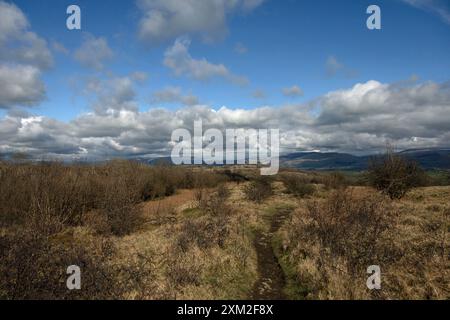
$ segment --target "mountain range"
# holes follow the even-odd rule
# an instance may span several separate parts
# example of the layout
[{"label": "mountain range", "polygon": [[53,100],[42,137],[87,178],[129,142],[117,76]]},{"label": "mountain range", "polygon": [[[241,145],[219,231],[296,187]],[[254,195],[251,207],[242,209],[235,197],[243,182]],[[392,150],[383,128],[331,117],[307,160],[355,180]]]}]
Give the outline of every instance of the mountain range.
[{"label": "mountain range", "polygon": [[[341,153],[301,152],[284,155],[280,157],[280,165],[283,167],[291,167],[306,170],[342,170],[359,171],[367,169],[368,163],[371,158],[381,156],[379,155],[367,155],[359,156],[346,153]],[[423,168],[428,170],[439,169],[450,169],[450,149],[412,149],[399,152],[397,154],[411,160],[418,162]]]},{"label": "mountain range", "polygon": [[[381,155],[364,155],[360,156],[347,153],[329,152],[296,152],[280,156],[280,166],[285,167],[296,168],[304,170],[338,170],[359,171],[366,170],[370,159],[374,157],[378,157]],[[411,149],[396,153],[408,159],[418,162],[425,170],[450,170],[450,148],[446,149],[430,148],[426,149]],[[150,161],[150,164],[165,163],[171,163],[170,158],[158,158]]]}]

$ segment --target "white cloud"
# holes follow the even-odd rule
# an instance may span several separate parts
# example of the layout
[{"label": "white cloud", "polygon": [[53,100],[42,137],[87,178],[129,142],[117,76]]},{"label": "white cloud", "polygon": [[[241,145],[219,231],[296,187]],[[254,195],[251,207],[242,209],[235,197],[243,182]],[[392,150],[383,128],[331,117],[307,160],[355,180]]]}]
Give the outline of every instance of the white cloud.
[{"label": "white cloud", "polygon": [[9,109],[19,106],[31,106],[39,103],[45,96],[45,87],[40,77],[42,73],[53,65],[53,58],[45,40],[30,30],[30,24],[25,15],[16,5],[0,1],[0,108]]},{"label": "white cloud", "polygon": [[176,76],[180,76],[184,75],[196,80],[208,80],[215,77],[220,77],[239,85],[244,85],[248,83],[248,80],[244,77],[236,75],[230,72],[224,64],[214,64],[206,60],[205,58],[201,59],[194,59],[189,52],[190,40],[185,38],[180,38],[175,41],[173,46],[167,49],[164,55],[164,65],[172,70]]},{"label": "white cloud", "polygon": [[24,14],[16,5],[0,1],[0,42],[4,42],[12,38],[20,38],[23,34],[24,30],[29,27],[29,23]]},{"label": "white cloud", "polygon": [[[109,108],[100,113],[94,112],[83,114],[70,122],[62,122],[45,117],[22,114],[10,114],[0,120],[0,152],[7,153],[18,151],[26,152],[36,156],[56,156],[66,158],[90,158],[151,156],[169,154],[171,149],[170,140],[171,134],[174,129],[183,127],[192,130],[194,120],[202,119],[204,128],[217,128],[221,130],[228,128],[280,128],[281,148],[299,148],[305,150],[364,151],[368,152],[383,150],[388,140],[400,149],[428,147],[448,147],[450,136],[450,83],[426,83],[414,85],[385,84],[375,81],[368,81],[344,90],[330,92],[312,103],[274,107],[262,107],[254,109],[236,109],[224,107],[215,110],[209,106],[203,105],[188,106],[178,110],[171,110],[163,108],[153,108],[143,112],[127,108],[126,104],[121,108]],[[134,103],[132,95],[128,95],[127,102]]]},{"label": "white cloud", "polygon": [[293,85],[292,87],[285,88],[284,87],[282,91],[284,96],[291,97],[298,97],[303,96],[304,93],[302,89],[297,85]]},{"label": "white cloud", "polygon": [[112,50],[110,48],[106,39],[102,37],[97,38],[91,35],[86,35],[81,46],[75,51],[74,56],[77,61],[84,66],[90,68],[97,70],[102,70],[104,67],[104,63],[112,59],[114,55]]},{"label": "white cloud", "polygon": [[40,71],[36,67],[30,66],[12,66],[0,65],[0,108],[9,108],[15,106],[31,106],[38,103],[45,98],[45,87],[40,78]]},{"label": "white cloud", "polygon": [[450,7],[447,1],[441,0],[400,0],[410,5],[415,7],[432,13],[437,15],[441,17],[442,20],[448,24],[450,24]]},{"label": "white cloud", "polygon": [[191,94],[183,95],[180,87],[167,87],[159,91],[154,92],[153,95],[152,102],[155,103],[167,102],[172,103],[170,102],[180,103],[184,105],[190,106],[199,104],[199,98]]},{"label": "white cloud", "polygon": [[227,31],[227,19],[230,14],[237,12],[250,12],[263,3],[263,0],[215,0],[211,1],[197,0],[138,0],[137,2],[143,16],[140,21],[139,26],[139,37],[151,45],[157,43],[172,40],[180,36],[189,35],[199,35],[206,41],[211,41],[223,37]]},{"label": "white cloud", "polygon": [[33,65],[41,69],[47,69],[52,66],[53,62],[52,56],[47,46],[47,42],[29,30],[30,25],[27,19],[21,10],[15,5],[0,1],[0,61],[11,63],[17,63]]},{"label": "white cloud", "polygon": [[135,88],[135,84],[142,82],[140,76],[136,79],[136,73],[133,73],[128,76],[109,76],[105,78],[99,78],[95,77],[85,80],[85,84],[84,93],[93,101],[90,108],[99,114],[104,114],[112,110],[118,111],[122,110],[135,111],[138,109],[138,105],[135,100],[136,96]]}]

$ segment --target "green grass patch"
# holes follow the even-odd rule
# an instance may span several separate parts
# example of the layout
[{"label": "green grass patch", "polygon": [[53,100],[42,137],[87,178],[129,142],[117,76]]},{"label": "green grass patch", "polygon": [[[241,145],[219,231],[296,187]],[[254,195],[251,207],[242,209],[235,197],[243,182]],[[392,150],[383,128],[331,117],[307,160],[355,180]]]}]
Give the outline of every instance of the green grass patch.
[{"label": "green grass patch", "polygon": [[290,265],[288,261],[289,254],[282,253],[281,247],[281,238],[275,234],[272,239],[272,244],[273,250],[282,269],[285,275],[286,281],[286,285],[283,291],[287,298],[291,300],[304,300],[307,296],[310,291],[306,285],[299,285],[296,272],[294,266]]},{"label": "green grass patch", "polygon": [[182,213],[184,218],[193,219],[195,219],[204,216],[205,214],[201,209],[197,208],[188,208],[182,211]]}]

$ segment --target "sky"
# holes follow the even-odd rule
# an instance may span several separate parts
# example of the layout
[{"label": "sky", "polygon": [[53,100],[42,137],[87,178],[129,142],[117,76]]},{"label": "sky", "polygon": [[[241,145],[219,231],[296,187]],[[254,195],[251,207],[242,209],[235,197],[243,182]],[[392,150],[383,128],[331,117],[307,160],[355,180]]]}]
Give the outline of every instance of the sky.
[{"label": "sky", "polygon": [[[450,127],[450,2],[445,0],[385,0],[369,1],[339,0],[140,0],[134,1],[78,0],[0,1],[0,154],[26,153],[34,157],[53,157],[67,159],[164,156],[170,153],[172,131],[179,127],[192,128],[194,120],[202,120],[205,128],[280,128],[282,150],[286,152],[315,150],[360,153],[378,152],[389,143],[400,149],[432,147],[449,147]],[[67,6],[77,4],[81,10],[81,31],[66,28]],[[377,4],[381,10],[381,30],[369,30],[366,25],[368,5]]]}]

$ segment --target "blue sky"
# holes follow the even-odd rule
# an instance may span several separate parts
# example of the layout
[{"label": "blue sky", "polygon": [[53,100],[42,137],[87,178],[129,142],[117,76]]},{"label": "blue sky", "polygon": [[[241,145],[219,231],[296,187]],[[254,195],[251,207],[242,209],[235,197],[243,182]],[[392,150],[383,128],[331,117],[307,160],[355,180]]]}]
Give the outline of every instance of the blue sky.
[{"label": "blue sky", "polygon": [[[249,0],[219,0],[222,6],[212,9],[198,10],[198,1],[171,0],[164,3],[159,0],[115,1],[93,0],[64,1],[48,0],[35,1],[17,0],[2,3],[13,4],[24,15],[30,25],[20,32],[32,32],[45,42],[53,62],[51,66],[39,69],[40,80],[45,86],[44,96],[22,105],[20,99],[6,100],[0,108],[2,117],[19,113],[44,117],[67,124],[89,112],[101,113],[98,109],[100,104],[117,103],[117,108],[142,113],[161,108],[170,113],[200,105],[217,110],[223,106],[231,110],[283,109],[292,106],[303,108],[319,100],[323,103],[314,111],[317,116],[327,108],[322,99],[331,93],[374,81],[391,86],[398,84],[417,86],[433,83],[446,93],[450,67],[450,5],[447,1],[433,0],[388,0],[366,1],[343,0],[339,1]],[[72,3],[81,7],[82,30],[68,30],[65,25],[66,9]],[[375,3],[381,8],[382,30],[367,30],[366,25],[366,7]],[[102,43],[100,50],[94,46],[92,57],[96,64],[90,63],[90,56],[76,55],[89,42]],[[124,95],[110,102],[118,87],[112,84],[120,79],[131,83]],[[157,11],[165,20],[160,29],[151,26],[156,21],[148,15]],[[193,14],[176,17],[184,10],[193,10]],[[0,62],[9,65],[18,63],[12,58]],[[393,139],[408,139],[392,133],[387,135]],[[377,132],[375,137],[383,136],[384,132]],[[430,138],[430,134],[424,134],[424,138]]]},{"label": "blue sky", "polygon": [[[82,31],[68,31],[65,26],[65,10],[73,1],[42,0],[44,1],[14,1],[26,14],[35,32],[48,39],[58,41],[71,51],[75,51],[83,40],[83,33],[105,37],[116,55],[108,67],[118,75],[140,70],[150,74],[148,84],[139,88],[140,107],[146,109],[149,105],[147,101],[152,92],[167,86],[179,86],[199,97],[209,105],[251,108],[266,104],[290,103],[294,99],[283,97],[282,88],[297,85],[305,91],[302,100],[309,100],[332,90],[349,87],[355,83],[375,79],[382,82],[397,82],[416,75],[425,80],[443,81],[448,79],[450,68],[450,26],[431,13],[417,9],[400,1],[376,1],[382,10],[382,31],[369,31],[366,27],[366,8],[374,1],[332,1],[328,0],[310,1],[268,1],[252,12],[233,15],[229,20],[227,37],[212,44],[193,40],[190,50],[193,57],[204,57],[215,63],[223,63],[231,70],[235,70],[249,78],[250,84],[246,86],[237,86],[218,79],[206,82],[193,82],[188,79],[175,77],[162,63],[163,54],[170,41],[153,46],[138,41],[137,34],[138,9],[132,1],[76,1],[82,11]],[[39,105],[40,113],[68,121],[85,108],[87,104],[69,84],[68,78],[87,73],[69,56],[57,54],[55,67],[46,76],[48,100]],[[326,74],[326,61],[331,55],[354,74],[349,75],[341,74],[331,77]],[[244,54],[237,54],[234,50],[238,42],[249,50]],[[255,99],[251,94],[257,90],[265,91],[265,99]]]}]

